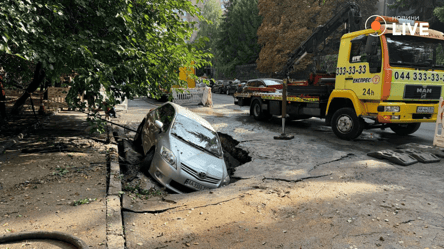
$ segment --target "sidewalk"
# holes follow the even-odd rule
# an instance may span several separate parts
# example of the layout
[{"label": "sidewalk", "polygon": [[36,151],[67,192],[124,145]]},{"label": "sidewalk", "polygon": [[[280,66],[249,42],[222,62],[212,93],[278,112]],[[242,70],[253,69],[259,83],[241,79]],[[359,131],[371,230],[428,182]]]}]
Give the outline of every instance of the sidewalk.
[{"label": "sidewalk", "polygon": [[[36,130],[28,129],[28,133],[0,155],[0,235],[22,232],[43,231],[59,231],[75,236],[82,240],[92,248],[105,248],[107,242],[106,233],[106,213],[107,177],[106,152],[109,146],[105,146],[106,134],[92,136],[88,133],[86,115],[78,112],[61,112],[57,114],[43,119],[43,127]],[[0,248],[74,248],[61,242],[39,240],[41,241],[23,241],[7,244],[1,244]],[[8,143],[8,138],[3,136],[2,144]],[[7,135],[16,137],[13,132]]]}]

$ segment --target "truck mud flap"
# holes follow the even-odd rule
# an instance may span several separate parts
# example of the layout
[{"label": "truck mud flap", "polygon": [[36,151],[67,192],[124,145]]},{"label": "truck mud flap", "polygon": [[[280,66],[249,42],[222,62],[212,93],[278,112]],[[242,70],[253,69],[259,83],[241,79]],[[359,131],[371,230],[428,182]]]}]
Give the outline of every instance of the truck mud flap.
[{"label": "truck mud flap", "polygon": [[426,152],[422,152],[414,149],[399,149],[395,152],[406,153],[412,156],[420,162],[423,163],[432,163],[439,162],[440,160],[440,158],[435,155],[431,153]]},{"label": "truck mud flap", "polygon": [[392,150],[383,150],[381,151],[371,152],[367,154],[369,156],[381,159],[386,159],[394,163],[399,165],[406,166],[411,165],[418,162],[415,158],[408,154],[404,153],[399,153]]},{"label": "truck mud flap", "polygon": [[397,149],[412,149],[423,152],[431,153],[439,157],[444,158],[444,152],[443,150],[433,146],[423,145],[415,143],[409,143],[403,145],[397,146]]}]

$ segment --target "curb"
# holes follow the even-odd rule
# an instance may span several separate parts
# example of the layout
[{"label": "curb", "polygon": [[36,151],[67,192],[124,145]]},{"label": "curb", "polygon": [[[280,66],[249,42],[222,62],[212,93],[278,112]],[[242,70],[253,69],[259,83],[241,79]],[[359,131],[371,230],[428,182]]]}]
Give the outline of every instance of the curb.
[{"label": "curb", "polygon": [[120,192],[121,194],[122,189],[120,177],[120,167],[118,159],[118,150],[117,143],[114,138],[113,134],[113,130],[111,125],[107,125],[107,133],[109,144],[110,151],[107,154],[107,159],[109,163],[110,170],[109,175],[109,185],[107,193],[106,202],[106,226],[107,248],[110,249],[125,249],[125,241],[122,224],[121,201]]}]

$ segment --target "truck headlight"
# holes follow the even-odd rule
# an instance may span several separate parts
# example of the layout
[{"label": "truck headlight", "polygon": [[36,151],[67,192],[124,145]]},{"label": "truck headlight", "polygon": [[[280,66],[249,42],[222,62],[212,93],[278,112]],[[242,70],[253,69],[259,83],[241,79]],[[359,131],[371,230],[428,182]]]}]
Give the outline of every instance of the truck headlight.
[{"label": "truck headlight", "polygon": [[223,180],[221,184],[221,188],[223,186],[227,186],[230,182],[230,178],[228,174]]},{"label": "truck headlight", "polygon": [[161,148],[160,154],[163,159],[174,168],[177,170],[176,159],[175,155],[168,149],[163,146]]},{"label": "truck headlight", "polygon": [[400,107],[398,106],[385,106],[385,112],[400,112]]}]

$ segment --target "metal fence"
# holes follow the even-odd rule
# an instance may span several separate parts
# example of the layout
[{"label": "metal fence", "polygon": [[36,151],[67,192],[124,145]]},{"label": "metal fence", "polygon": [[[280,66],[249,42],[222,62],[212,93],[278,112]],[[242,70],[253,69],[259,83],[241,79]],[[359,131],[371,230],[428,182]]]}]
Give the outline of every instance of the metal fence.
[{"label": "metal fence", "polygon": [[200,88],[187,88],[189,89],[183,88],[174,88],[172,89],[173,99],[173,103],[175,103],[181,105],[197,105],[202,102],[203,94],[206,88],[202,87]]}]

